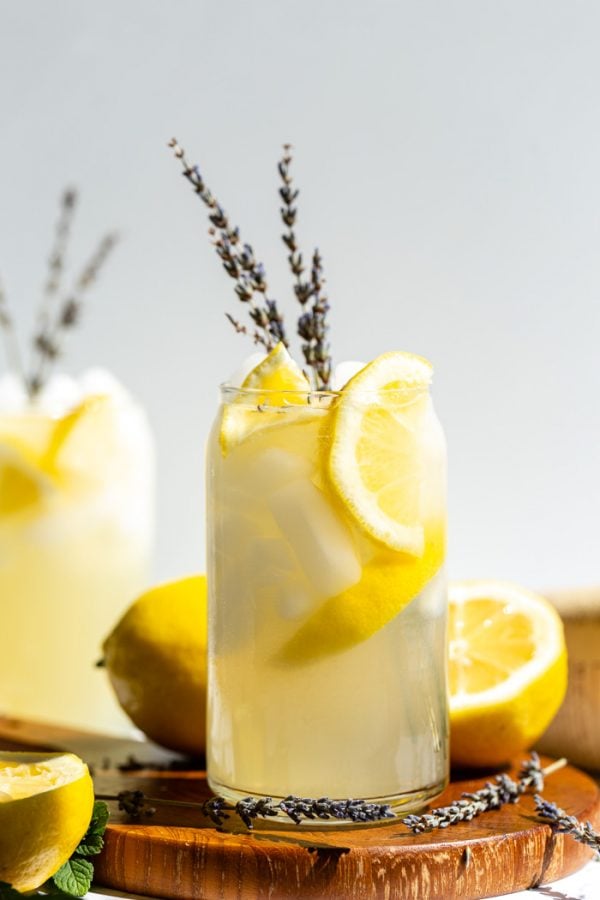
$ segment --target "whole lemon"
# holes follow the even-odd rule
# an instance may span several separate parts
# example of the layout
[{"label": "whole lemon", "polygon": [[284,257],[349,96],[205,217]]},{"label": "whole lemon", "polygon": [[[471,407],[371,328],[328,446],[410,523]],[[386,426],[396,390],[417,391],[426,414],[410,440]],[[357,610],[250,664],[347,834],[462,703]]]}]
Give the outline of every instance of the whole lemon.
[{"label": "whole lemon", "polygon": [[119,702],[134,724],[158,744],[188,754],[204,753],[206,736],[206,693],[207,589],[205,575],[197,575],[158,585],[135,600],[103,644],[104,662]]},{"label": "whole lemon", "polygon": [[10,883],[17,891],[26,892],[35,890],[57,871],[69,858],[86,832],[92,815],[94,796],[92,781],[87,767],[81,759],[72,754],[55,753],[1,751],[0,756],[0,882]]}]

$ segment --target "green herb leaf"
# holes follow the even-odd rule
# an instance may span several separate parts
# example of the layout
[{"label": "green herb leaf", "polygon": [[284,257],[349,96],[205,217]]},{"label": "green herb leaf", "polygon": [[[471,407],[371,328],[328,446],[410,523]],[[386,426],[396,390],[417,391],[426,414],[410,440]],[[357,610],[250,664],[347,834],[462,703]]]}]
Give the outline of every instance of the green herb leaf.
[{"label": "green herb leaf", "polygon": [[89,861],[74,854],[55,874],[52,879],[55,886],[65,893],[73,897],[83,897],[88,891],[91,885],[94,872],[93,865]]},{"label": "green herb leaf", "polygon": [[76,856],[85,857],[97,855],[102,850],[104,843],[103,838],[101,834],[86,834],[86,835],[78,846],[74,854]]},{"label": "green herb leaf", "polygon": [[[85,895],[89,889],[93,880],[94,870],[92,863],[86,857],[96,855],[101,851],[104,843],[103,836],[109,817],[109,811],[107,805],[102,801],[95,801],[91,819],[87,831],[69,860],[58,871],[51,879],[53,883],[59,890],[72,897],[80,897]],[[0,895],[0,900],[4,899]]]},{"label": "green herb leaf", "polygon": [[109,817],[109,811],[107,805],[102,801],[95,801],[91,820],[85,835],[74,852],[75,855],[84,857],[96,855],[102,850],[104,842],[103,836]]}]

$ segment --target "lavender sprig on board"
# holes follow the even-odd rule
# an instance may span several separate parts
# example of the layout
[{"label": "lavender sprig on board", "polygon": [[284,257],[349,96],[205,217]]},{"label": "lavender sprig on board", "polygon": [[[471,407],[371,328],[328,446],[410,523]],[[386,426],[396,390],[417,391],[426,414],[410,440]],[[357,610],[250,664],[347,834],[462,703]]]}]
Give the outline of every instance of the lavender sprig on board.
[{"label": "lavender sprig on board", "polygon": [[278,164],[278,170],[282,183],[279,192],[282,203],[280,214],[286,229],[281,238],[288,250],[288,262],[295,281],[293,292],[304,310],[310,301],[310,307],[302,313],[298,321],[298,333],[303,339],[302,349],[306,363],[314,370],[317,389],[330,389],[332,369],[330,347],[327,341],[328,324],[327,317],[329,306],[323,292],[322,258],[317,248],[313,253],[310,278],[304,278],[305,267],[302,254],[299,248],[294,228],[297,216],[296,202],[300,191],[294,187],[290,171],[292,159],[290,144],[283,144],[283,156]]},{"label": "lavender sprig on board", "polygon": [[592,848],[600,856],[600,834],[596,832],[589,821],[582,822],[574,816],[568,814],[554,803],[546,800],[537,793],[534,798],[538,816],[550,825],[558,833],[568,834],[576,841]]},{"label": "lavender sprig on board", "polygon": [[233,814],[237,815],[251,831],[257,818],[277,817],[283,814],[299,825],[304,819],[319,820],[334,820],[354,822],[372,822],[395,817],[388,804],[377,804],[355,799],[331,800],[326,797],[317,799],[303,798],[291,795],[278,802],[269,797],[263,798],[246,797],[234,804],[222,797],[212,797],[204,802],[182,801],[148,797],[141,791],[123,791],[116,795],[98,794],[97,799],[118,801],[119,809],[126,812],[132,819],[154,815],[157,806],[178,807],[196,810],[211,820],[215,825],[220,826]]},{"label": "lavender sprig on board", "polygon": [[[267,296],[267,284],[264,266],[256,260],[251,244],[241,243],[239,228],[232,226],[225,211],[207,186],[197,166],[189,163],[181,146],[174,137],[168,142],[176,158],[180,160],[184,175],[208,209],[211,226],[210,233],[217,253],[227,274],[236,282],[234,289],[239,301],[248,304],[250,317],[256,328],[252,335],[256,343],[261,343],[268,351],[281,341],[287,346],[287,341],[283,318],[279,311],[277,302]],[[245,331],[243,327],[231,316],[227,316],[237,331]]]},{"label": "lavender sprig on board", "polygon": [[438,828],[443,829],[458,822],[469,821],[486,811],[498,809],[509,803],[516,803],[522,794],[530,790],[543,791],[544,777],[565,764],[565,760],[560,760],[545,769],[541,768],[538,753],[532,752],[531,757],[522,764],[517,782],[505,774],[498,775],[493,781],[488,781],[480,790],[473,792],[464,792],[459,799],[445,807],[441,807],[420,815],[409,815],[401,820],[413,833],[418,834]]}]

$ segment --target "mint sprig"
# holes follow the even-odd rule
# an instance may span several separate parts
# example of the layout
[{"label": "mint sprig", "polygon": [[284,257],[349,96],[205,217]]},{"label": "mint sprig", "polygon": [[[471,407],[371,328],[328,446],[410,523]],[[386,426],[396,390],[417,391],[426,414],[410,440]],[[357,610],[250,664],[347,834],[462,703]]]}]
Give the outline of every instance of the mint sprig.
[{"label": "mint sprig", "polygon": [[[71,897],[83,897],[89,890],[93,881],[94,869],[93,864],[87,857],[97,855],[102,850],[104,843],[103,837],[109,817],[109,811],[107,805],[102,801],[95,801],[91,819],[88,829],[70,858],[52,877],[51,882],[65,895]],[[0,900],[4,899],[0,894]]]}]

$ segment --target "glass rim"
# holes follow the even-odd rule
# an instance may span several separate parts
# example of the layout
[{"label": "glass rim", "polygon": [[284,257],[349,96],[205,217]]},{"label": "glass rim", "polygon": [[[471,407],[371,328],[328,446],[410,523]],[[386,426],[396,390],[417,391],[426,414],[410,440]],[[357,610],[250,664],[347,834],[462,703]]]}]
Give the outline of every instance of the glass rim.
[{"label": "glass rim", "polygon": [[[233,385],[227,382],[219,384],[219,390],[222,397],[228,397],[238,395],[252,397],[269,397],[275,395],[292,398],[303,397],[320,400],[335,399],[339,397],[343,397],[345,393],[343,389],[312,389],[308,390],[290,389],[276,389],[254,388]],[[429,392],[431,385],[431,379],[426,383],[400,388],[383,388],[361,389],[356,391],[355,396],[364,397],[390,396],[395,395],[406,397],[415,396]]]}]

